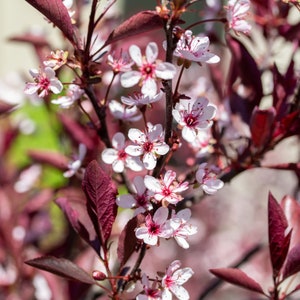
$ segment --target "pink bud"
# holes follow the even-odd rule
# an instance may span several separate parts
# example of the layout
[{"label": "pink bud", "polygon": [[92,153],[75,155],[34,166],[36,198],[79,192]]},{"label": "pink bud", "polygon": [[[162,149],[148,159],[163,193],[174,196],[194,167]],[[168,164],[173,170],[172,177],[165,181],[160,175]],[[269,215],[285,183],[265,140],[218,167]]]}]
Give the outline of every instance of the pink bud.
[{"label": "pink bud", "polygon": [[105,273],[104,275],[104,273],[100,271],[94,270],[92,273],[93,280],[94,279],[98,281],[101,281],[106,279],[107,277]]}]

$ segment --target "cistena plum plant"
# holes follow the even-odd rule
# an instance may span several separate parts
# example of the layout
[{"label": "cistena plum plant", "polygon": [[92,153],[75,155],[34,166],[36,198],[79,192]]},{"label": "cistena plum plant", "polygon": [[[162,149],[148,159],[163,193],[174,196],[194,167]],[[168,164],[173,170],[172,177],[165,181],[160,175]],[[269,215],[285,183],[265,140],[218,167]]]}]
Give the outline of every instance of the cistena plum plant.
[{"label": "cistena plum plant", "polygon": [[[54,49],[44,34],[29,33],[12,37],[11,41],[31,44],[41,65],[29,70],[24,90],[28,103],[42,108],[59,145],[58,150],[34,148],[35,133],[31,134],[27,163],[19,166],[8,162],[20,132],[13,117],[19,108],[0,101],[1,122],[7,122],[1,127],[0,168],[0,299],[35,299],[39,300],[122,299],[181,299],[258,299],[255,294],[271,300],[295,299],[290,296],[300,290],[300,280],[295,276],[300,270],[300,225],[299,186],[295,183],[294,195],[284,196],[280,206],[270,190],[268,198],[269,264],[260,284],[238,268],[255,254],[265,253],[261,240],[232,267],[217,268],[210,259],[197,261],[215,248],[214,243],[202,237],[213,232],[218,216],[226,217],[226,212],[218,209],[219,197],[233,179],[242,173],[261,168],[275,172],[289,172],[299,185],[300,165],[298,161],[274,162],[265,158],[289,138],[298,141],[300,130],[299,34],[300,30],[299,0],[211,0],[155,0],[152,10],[142,10],[123,20],[117,0],[25,0],[41,14],[48,27],[60,34],[62,48]],[[214,296],[223,280],[245,289],[245,296]],[[207,217],[196,208],[205,200],[215,199],[214,213]],[[43,170],[50,167],[59,170],[60,184],[47,185],[47,174]],[[216,275],[205,282],[197,275],[199,268]],[[59,228],[58,236],[44,239],[55,226]],[[256,186],[245,186],[243,192],[249,196]],[[65,153],[78,153],[70,159]]]}]

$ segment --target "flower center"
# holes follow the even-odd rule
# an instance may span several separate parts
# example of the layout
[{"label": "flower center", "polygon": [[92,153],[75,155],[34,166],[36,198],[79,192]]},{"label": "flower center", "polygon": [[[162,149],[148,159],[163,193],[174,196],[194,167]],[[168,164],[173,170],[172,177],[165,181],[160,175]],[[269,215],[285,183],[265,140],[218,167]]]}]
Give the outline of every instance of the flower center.
[{"label": "flower center", "polygon": [[50,81],[47,77],[41,77],[39,80],[39,87],[43,90],[47,90],[49,89]]},{"label": "flower center", "polygon": [[138,205],[139,206],[143,207],[147,204],[147,200],[144,194],[142,195],[137,195],[136,198],[135,198]]},{"label": "flower center", "polygon": [[141,67],[141,72],[144,77],[146,78],[150,78],[154,77],[155,66],[152,64],[150,64],[146,63],[148,64],[143,64],[142,69]]},{"label": "flower center", "polygon": [[155,223],[151,222],[150,226],[148,228],[148,232],[153,235],[158,235],[160,232],[160,226]]},{"label": "flower center", "polygon": [[164,279],[164,283],[167,288],[168,288],[173,285],[174,281],[173,280],[170,276],[168,276]]},{"label": "flower center", "polygon": [[153,148],[153,143],[151,142],[146,142],[145,144],[144,142],[143,148],[145,152],[151,152]]},{"label": "flower center", "polygon": [[127,156],[127,154],[124,150],[120,150],[118,153],[118,158],[121,160],[125,160]]},{"label": "flower center", "polygon": [[189,127],[193,127],[197,125],[197,117],[193,116],[195,115],[189,114],[186,116],[185,116],[184,120],[187,126]]},{"label": "flower center", "polygon": [[164,189],[163,187],[162,194],[165,196],[169,196],[171,193],[170,188],[169,190],[166,186]]}]

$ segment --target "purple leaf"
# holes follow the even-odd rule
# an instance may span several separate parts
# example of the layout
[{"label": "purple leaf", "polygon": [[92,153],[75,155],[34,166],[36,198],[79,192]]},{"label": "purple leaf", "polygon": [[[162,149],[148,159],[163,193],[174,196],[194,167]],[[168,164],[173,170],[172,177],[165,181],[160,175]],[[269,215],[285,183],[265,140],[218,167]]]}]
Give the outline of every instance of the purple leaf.
[{"label": "purple leaf", "polygon": [[52,166],[61,170],[66,170],[68,167],[68,158],[61,154],[60,153],[47,150],[29,150],[28,153],[29,157],[35,161],[39,163],[43,163],[48,164]]},{"label": "purple leaf", "polygon": [[[294,229],[293,230],[292,236],[291,240],[290,247],[294,247],[295,245],[300,244],[300,205],[297,200],[289,196],[285,196],[282,200],[281,202],[281,206],[288,221],[289,226]],[[300,177],[300,163],[296,164],[292,164],[292,166],[289,165],[291,164],[286,164],[286,166],[278,165],[273,168],[281,168],[287,170],[293,170],[299,174],[299,179]]]},{"label": "purple leaf", "polygon": [[13,36],[9,38],[9,41],[18,42],[27,43],[31,44],[36,47],[50,47],[50,46],[46,39],[44,35],[39,35],[28,33],[24,33],[26,34]]},{"label": "purple leaf", "polygon": [[71,137],[79,144],[81,143],[85,145],[88,149],[94,149],[95,143],[91,137],[87,134],[87,129],[82,126],[77,122],[73,119],[68,116],[64,114],[58,114],[59,118],[61,121],[64,127],[67,131],[70,136]]},{"label": "purple leaf", "polygon": [[[227,41],[232,54],[231,72],[229,80],[230,105],[233,112],[240,114],[243,120],[248,124],[253,110],[255,106],[259,106],[260,101],[263,95],[263,91],[261,79],[261,72],[258,67],[254,59],[243,44],[235,38],[229,37]],[[234,88],[234,84],[239,77],[242,83],[247,91],[247,95],[242,97],[237,94]]]},{"label": "purple leaf", "polygon": [[87,209],[90,217],[92,221],[97,234],[101,242],[106,243],[110,236],[113,223],[115,219],[117,213],[117,209],[116,200],[117,190],[113,182],[109,176],[102,170],[98,163],[94,160],[87,166],[83,181],[82,186],[87,198]]},{"label": "purple leaf", "polygon": [[8,104],[4,102],[3,103],[0,99],[0,116],[5,114],[8,113],[14,109],[15,105]]},{"label": "purple leaf", "polygon": [[72,227],[80,236],[83,240],[84,239],[98,254],[100,250],[100,242],[96,234],[95,230],[87,212],[86,203],[81,191],[74,189],[69,188],[62,191],[58,199],[55,201],[63,211],[68,219]]},{"label": "purple leaf", "polygon": [[291,231],[286,236],[285,232],[288,226],[287,220],[282,209],[279,204],[276,200],[271,193],[269,193],[268,206],[268,218],[269,240],[269,247],[274,276],[277,276],[279,272],[283,265],[287,255],[289,247],[291,235]]},{"label": "purple leaf", "polygon": [[73,26],[67,9],[61,0],[26,0],[27,2],[43,14],[47,18],[56,26],[62,31],[65,36],[72,44],[76,45],[76,38]]},{"label": "purple leaf", "polygon": [[234,268],[220,268],[218,269],[211,269],[209,270],[211,273],[225,281],[243,288],[262,294],[264,294],[262,287],[254,280],[242,271],[238,269]]},{"label": "purple leaf", "polygon": [[252,140],[252,143],[255,147],[260,149],[262,147],[267,146],[272,136],[274,126],[274,122],[276,113],[275,109],[272,107],[268,109],[262,110],[256,107],[253,112],[252,115],[250,123],[250,128]]},{"label": "purple leaf", "polygon": [[126,38],[153,30],[157,29],[162,28],[163,24],[162,20],[156,11],[141,11],[128,19],[112,31],[105,43],[104,47],[112,43],[120,40]]},{"label": "purple leaf", "polygon": [[291,276],[300,271],[300,244],[298,244],[290,250],[287,256],[286,264],[285,265],[283,271],[283,279],[285,279],[290,276]]},{"label": "purple leaf", "polygon": [[135,250],[136,248],[137,239],[135,235],[134,231],[139,225],[140,224],[144,222],[144,216],[140,214],[139,215],[133,218],[128,222],[123,230],[120,235],[119,240],[117,252],[121,267],[125,264]]},{"label": "purple leaf", "polygon": [[26,261],[25,263],[33,267],[50,272],[51,273],[58,275],[71,280],[74,280],[88,284],[94,284],[95,282],[89,274],[81,268],[69,260],[63,258],[59,258],[48,256],[44,256],[46,257],[41,257]]}]

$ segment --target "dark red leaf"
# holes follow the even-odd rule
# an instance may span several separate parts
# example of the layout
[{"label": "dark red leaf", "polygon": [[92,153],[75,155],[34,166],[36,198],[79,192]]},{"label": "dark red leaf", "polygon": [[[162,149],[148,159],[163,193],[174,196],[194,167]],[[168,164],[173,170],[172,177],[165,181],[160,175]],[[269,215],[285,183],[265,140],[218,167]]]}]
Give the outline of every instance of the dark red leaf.
[{"label": "dark red leaf", "polygon": [[283,279],[285,279],[290,276],[291,276],[300,271],[300,244],[294,246],[289,252],[287,256],[286,263],[283,270]]},{"label": "dark red leaf", "polygon": [[32,198],[26,204],[24,211],[26,210],[27,213],[32,213],[40,210],[45,207],[45,205],[51,201],[52,201],[53,195],[53,190],[51,189],[43,189],[39,191],[39,193]]},{"label": "dark red leaf", "polygon": [[[230,104],[233,111],[238,112],[246,123],[249,123],[252,111],[254,107],[258,106],[260,102],[263,95],[263,91],[261,79],[261,73],[256,62],[247,49],[240,41],[232,37],[227,39],[227,41],[230,49],[232,53],[232,58],[230,79],[229,82]],[[234,84],[239,77],[241,84],[245,85],[245,90],[247,90],[247,95],[243,96],[244,97],[238,96],[244,100],[238,102],[239,106],[235,107],[236,103],[232,101],[232,95],[236,94],[236,90],[234,90]],[[234,101],[239,100],[235,95]]]},{"label": "dark red leaf", "polygon": [[33,159],[35,161],[39,163],[49,164],[50,165],[61,170],[66,170],[68,167],[68,158],[61,154],[60,153],[46,150],[29,150],[28,153],[29,157]]},{"label": "dark red leaf", "polygon": [[94,284],[95,282],[89,274],[81,268],[69,260],[63,258],[59,258],[48,256],[44,256],[46,257],[41,257],[26,261],[25,263],[33,267],[50,272],[54,274],[58,275],[71,280],[74,280],[88,284]]},{"label": "dark red leaf", "polygon": [[136,246],[137,239],[134,232],[137,227],[139,227],[139,223],[140,224],[144,222],[144,216],[140,214],[140,215],[137,216],[133,218],[127,223],[120,236],[119,239],[118,247],[117,252],[121,267],[125,264],[135,250]]},{"label": "dark red leaf", "polygon": [[259,109],[256,107],[253,112],[252,115],[250,122],[250,128],[252,140],[253,145],[257,148],[260,148],[267,145],[271,138],[273,131],[276,112],[274,108],[272,107],[268,109],[264,110]]},{"label": "dark red leaf", "polygon": [[39,11],[56,26],[62,31],[65,36],[72,44],[76,45],[76,38],[73,26],[67,9],[61,0],[26,0],[27,2]]},{"label": "dark red leaf", "polygon": [[99,254],[100,248],[100,242],[96,234],[95,230],[87,212],[86,203],[85,198],[82,192],[75,189],[68,188],[60,191],[59,197],[55,201],[63,211],[65,214],[74,230],[95,250],[97,254]]},{"label": "dark red leaf", "polygon": [[283,137],[287,137],[295,135],[298,135],[300,131],[300,110],[298,110],[282,117],[282,118],[279,125],[274,132],[273,136],[279,139]]},{"label": "dark red leaf", "polygon": [[262,287],[254,280],[242,271],[238,269],[234,268],[221,268],[217,269],[211,269],[209,270],[211,273],[227,282],[252,291],[257,292],[261,294],[264,294]]},{"label": "dark red leaf", "polygon": [[69,134],[78,144],[82,143],[83,144],[89,149],[94,149],[95,143],[87,133],[87,129],[82,126],[77,122],[73,119],[69,117],[65,114],[58,114],[59,117],[62,123]]},{"label": "dark red leaf", "polygon": [[48,41],[46,40],[44,35],[38,35],[29,33],[25,33],[27,34],[13,36],[9,38],[9,41],[18,42],[28,43],[34,45],[32,46],[41,47],[50,47]]},{"label": "dark red leaf", "polygon": [[163,24],[162,20],[156,11],[141,11],[129,18],[116,28],[115,28],[109,36],[103,47],[120,40],[126,38],[153,30],[157,29],[162,28]]},{"label": "dark red leaf", "polygon": [[[289,225],[293,230],[292,236],[291,239],[290,247],[294,247],[295,245],[300,244],[300,205],[297,201],[297,200],[289,196],[287,196],[282,199],[281,204],[282,208],[287,219]],[[300,174],[300,163],[298,163],[298,173]],[[288,166],[284,169],[288,169],[292,170],[292,168],[288,168]]]},{"label": "dark red leaf", "polygon": [[268,218],[269,240],[269,246],[271,259],[273,270],[273,275],[277,276],[284,263],[288,252],[290,241],[291,235],[291,231],[286,236],[285,232],[288,226],[286,218],[282,209],[279,204],[276,200],[271,193],[269,193],[268,206]]},{"label": "dark red leaf", "polygon": [[3,103],[0,99],[0,115],[3,115],[11,111],[12,111],[15,106],[15,105],[8,104],[4,102]]},{"label": "dark red leaf", "polygon": [[109,176],[102,170],[96,160],[90,162],[86,169],[83,181],[82,186],[87,198],[87,209],[90,217],[92,221],[97,234],[100,240],[105,243],[110,236],[113,223],[115,219],[117,213],[117,209],[116,200],[117,190],[113,182]]}]

